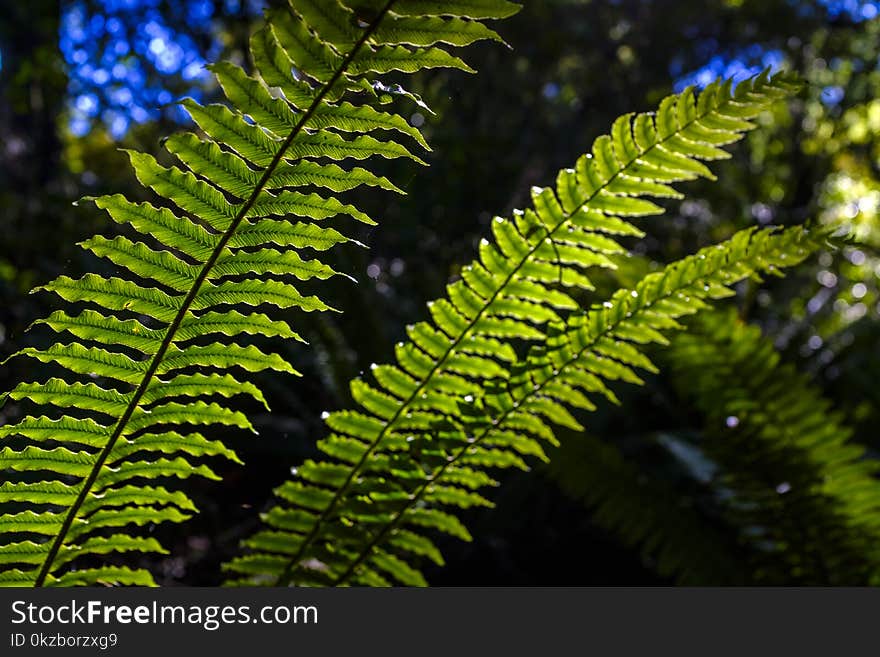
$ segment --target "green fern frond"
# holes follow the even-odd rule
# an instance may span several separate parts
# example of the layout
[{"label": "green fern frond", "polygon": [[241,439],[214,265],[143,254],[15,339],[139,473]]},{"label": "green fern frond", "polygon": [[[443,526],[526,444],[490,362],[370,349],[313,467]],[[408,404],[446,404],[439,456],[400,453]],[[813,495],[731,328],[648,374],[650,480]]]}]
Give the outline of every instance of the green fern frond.
[{"label": "green fern frond", "polygon": [[742,585],[750,581],[746,552],[739,547],[736,532],[720,523],[713,523],[694,505],[689,503],[672,483],[663,480],[642,469],[636,461],[627,457],[615,444],[581,432],[567,438],[553,451],[546,469],[549,476],[569,495],[589,507],[592,521],[617,537],[626,546],[639,549],[644,561],[663,577],[674,578],[678,584],[687,586],[714,585]]},{"label": "green fern frond", "polygon": [[[495,391],[459,404],[462,419],[443,418],[421,436],[425,448],[419,456],[410,459],[410,474],[415,477],[416,467],[422,471],[421,482],[393,500],[391,517],[377,526],[366,545],[362,543],[333,583],[362,582],[360,575],[378,566],[370,558],[397,528],[411,526],[410,512],[422,513],[427,508],[445,513],[442,507],[462,506],[434,494],[438,488],[462,479],[456,468],[478,469],[518,467],[527,470],[526,458],[546,459],[541,443],[557,444],[551,424],[583,431],[571,412],[593,410],[592,397],[601,396],[616,400],[609,386],[616,381],[641,384],[637,370],[657,371],[641,350],[651,342],[665,343],[664,333],[680,327],[677,320],[707,307],[714,300],[733,295],[731,285],[747,277],[797,264],[824,243],[823,236],[811,236],[799,227],[782,232],[745,230],[727,242],[704,250],[646,277],[632,290],[619,290],[611,299],[583,314],[574,314],[564,326],[552,327],[546,343],[532,347],[527,358],[511,370],[511,376]],[[396,572],[387,572],[403,584],[418,584],[413,580],[403,581]],[[476,490],[476,482],[465,477],[467,489]],[[406,470],[395,462],[394,473]]]},{"label": "green fern frond", "polygon": [[706,417],[706,433],[699,446],[718,467],[716,486],[725,488],[725,508],[731,527],[750,528],[740,539],[753,547],[755,580],[764,583],[790,583],[832,585],[880,584],[880,461],[867,456],[864,448],[850,440],[851,431],[818,390],[789,364],[784,364],[770,341],[762,336],[758,327],[743,323],[730,313],[711,313],[701,317],[673,341],[667,357],[673,374]]},{"label": "green fern frond", "polygon": [[[62,276],[39,289],[88,308],[72,315],[58,311],[39,323],[66,337],[46,349],[25,348],[17,354],[65,369],[63,377],[20,384],[9,396],[51,408],[47,415],[27,416],[0,428],[4,503],[16,510],[0,523],[0,552],[5,571],[0,584],[151,584],[149,573],[111,567],[86,569],[75,560],[119,552],[162,552],[156,541],[125,539],[123,527],[185,520],[195,509],[184,497],[140,485],[137,480],[216,475],[198,460],[211,455],[238,461],[232,451],[180,426],[218,424],[253,430],[247,417],[227,407],[225,400],[244,394],[266,403],[258,388],[225,370],[298,372],[279,355],[236,342],[241,335],[301,339],[286,322],[270,316],[275,310],[312,312],[332,309],[318,297],[305,295],[286,278],[323,280],[338,274],[329,265],[300,251],[321,252],[352,240],[331,220],[343,215],[369,225],[375,220],[335,195],[363,185],[401,192],[393,183],[363,167],[351,167],[346,161],[404,157],[423,163],[414,150],[428,148],[423,136],[400,115],[373,107],[396,94],[420,99],[377,76],[440,67],[472,70],[444,47],[501,38],[478,20],[515,14],[519,6],[504,0],[462,0],[450,4],[406,0],[291,0],[289,7],[273,9],[249,45],[257,69],[252,75],[226,61],[211,67],[230,105],[202,105],[188,99],[182,103],[202,132],[172,136],[164,145],[178,164],[166,167],[145,153],[127,153],[139,182],[161,199],[161,207],[112,195],[91,200],[137,237],[96,237],[82,243],[83,248],[117,267],[118,277],[88,274],[76,280]],[[117,504],[119,491],[129,491],[125,504]],[[239,311],[245,305],[265,312]]]},{"label": "green fern frond", "polygon": [[[593,267],[614,267],[610,256],[626,252],[611,236],[643,234],[625,218],[660,213],[661,209],[645,197],[678,197],[669,183],[712,175],[702,161],[728,156],[718,146],[736,141],[752,124],[749,120],[797,86],[790,78],[760,76],[741,84],[732,95],[729,83],[710,85],[697,101],[691,91],[665,99],[656,114],[625,115],[615,122],[611,135],[597,138],[591,153],[560,174],[555,189],[533,189],[534,209],[515,213],[513,221],[497,218],[491,223],[496,245],[481,241],[479,259],[462,270],[461,279],[447,287],[448,298],[429,303],[433,323],[423,322],[407,328],[410,343],[396,345],[397,364],[372,366],[375,385],[356,380],[351,391],[362,410],[331,413],[325,419],[333,433],[318,446],[332,460],[325,464],[305,463],[297,472],[297,488],[281,487],[282,507],[267,515],[270,533],[257,535],[245,543],[257,554],[245,555],[227,566],[233,572],[270,582],[324,583],[347,580],[352,573],[346,564],[364,560],[347,552],[341,537],[383,522],[402,504],[448,454],[443,442],[444,422],[453,423],[462,399],[482,397],[484,389],[512,379],[518,341],[545,341],[545,325],[556,325],[579,306],[565,288],[593,289],[586,271]],[[540,446],[526,434],[532,432],[552,440],[552,433],[532,414],[513,412],[504,433],[495,432],[447,472],[465,487],[483,485],[475,471],[492,467],[526,466],[521,455],[541,455]],[[385,582],[381,570],[408,585],[422,581],[404,569],[377,566],[360,571],[358,583]],[[438,527],[465,537],[467,533],[453,517],[438,510],[415,511],[423,526]],[[546,397],[532,402],[540,414],[573,420],[556,400]],[[600,359],[604,375],[638,380],[629,368],[615,360]],[[276,532],[287,532],[287,550],[281,556],[263,544],[267,534],[278,544]],[[557,387],[571,402],[590,405],[562,382]],[[435,488],[418,496],[423,503],[450,493]],[[619,347],[635,365],[645,362],[629,347]],[[467,496],[468,503],[489,504],[475,493]],[[323,475],[331,465],[336,473],[332,479]],[[649,326],[644,335],[651,338],[657,330]],[[664,306],[686,305],[666,299]],[[503,449],[515,440],[518,450]],[[392,564],[383,551],[383,566]]]}]

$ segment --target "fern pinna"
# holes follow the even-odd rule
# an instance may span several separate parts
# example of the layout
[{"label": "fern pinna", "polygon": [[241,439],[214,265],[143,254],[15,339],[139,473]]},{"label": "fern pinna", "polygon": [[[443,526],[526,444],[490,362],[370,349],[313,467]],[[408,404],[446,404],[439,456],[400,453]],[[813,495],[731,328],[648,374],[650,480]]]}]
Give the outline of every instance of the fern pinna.
[{"label": "fern pinna", "polygon": [[14,510],[0,519],[0,583],[9,585],[152,584],[147,571],[91,565],[95,557],[122,552],[163,552],[157,541],[122,528],[187,518],[196,509],[186,495],[155,484],[155,480],[215,475],[200,459],[213,455],[238,460],[232,450],[184,427],[219,424],[252,429],[246,416],[228,407],[224,399],[244,394],[265,402],[257,387],[226,370],[297,372],[282,357],[236,341],[239,336],[300,339],[289,324],[267,314],[269,308],[323,311],[330,307],[317,297],[302,295],[290,280],[324,279],[337,274],[328,264],[300,255],[305,250],[320,252],[352,240],[326,221],[341,214],[372,225],[371,217],[332,195],[364,185],[399,191],[390,181],[364,168],[337,164],[375,157],[421,159],[391,136],[397,133],[426,148],[422,135],[401,116],[372,107],[397,95],[420,100],[381,75],[442,67],[471,69],[440,44],[463,45],[500,37],[479,20],[511,16],[519,7],[505,0],[458,0],[452,3],[417,0],[291,0],[290,7],[272,10],[249,44],[257,72],[250,74],[228,61],[211,66],[231,106],[182,102],[203,134],[177,134],[164,144],[179,165],[165,168],[150,156],[132,151],[129,158],[140,182],[162,199],[162,206],[131,202],[118,194],[92,200],[145,242],[121,236],[86,240],[83,247],[119,267],[119,278],[88,274],[77,280],[62,276],[41,288],[86,308],[71,316],[61,310],[38,322],[69,338],[45,349],[25,348],[18,354],[62,367],[63,377],[19,384],[8,396],[57,409],[2,426],[0,503]]},{"label": "fern pinna", "polygon": [[783,364],[771,341],[762,336],[759,328],[743,323],[733,313],[707,313],[674,340],[666,358],[683,394],[693,398],[707,420],[702,439],[696,444],[717,467],[712,487],[721,491],[722,514],[732,528],[740,528],[740,542],[749,548],[749,569],[755,582],[767,584],[838,585],[880,584],[880,482],[877,478],[880,461],[866,456],[866,449],[850,440],[852,432],[826,399],[791,364]]},{"label": "fern pinna", "polygon": [[[407,327],[411,342],[396,345],[397,364],[372,366],[373,385],[357,378],[350,387],[362,410],[329,413],[325,421],[333,433],[318,443],[328,460],[305,462],[295,470],[296,477],[276,490],[280,502],[263,516],[268,527],[244,542],[250,552],[226,565],[237,581],[283,584],[388,584],[425,584],[422,575],[409,563],[412,555],[442,561],[436,548],[423,532],[428,528],[468,539],[467,529],[446,508],[490,504],[476,490],[493,483],[487,468],[525,466],[522,457],[544,455],[534,437],[554,440],[543,419],[579,427],[565,406],[591,409],[590,393],[614,397],[602,381],[617,378],[638,382],[630,366],[650,366],[633,343],[660,339],[659,330],[677,325],[673,318],[699,307],[701,298],[726,294],[729,280],[796,261],[807,253],[810,240],[796,230],[779,234],[744,234],[719,251],[707,251],[607,302],[609,307],[574,315],[563,332],[564,315],[578,309],[572,290],[592,288],[586,269],[613,266],[612,257],[625,253],[613,236],[643,234],[625,218],[661,213],[662,209],[644,197],[681,197],[669,183],[713,175],[702,161],[728,157],[720,146],[734,142],[755,125],[749,120],[797,86],[790,78],[762,75],[740,84],[732,93],[730,83],[711,84],[697,99],[691,91],[664,99],[656,114],[624,115],[614,123],[611,134],[596,139],[591,153],[560,174],[555,189],[533,189],[534,208],[491,222],[497,246],[482,240],[479,259],[461,270],[461,279],[447,286],[448,298],[429,303],[432,320]],[[524,363],[518,360],[516,346],[530,342],[547,343]],[[572,378],[552,374],[562,367]]]}]

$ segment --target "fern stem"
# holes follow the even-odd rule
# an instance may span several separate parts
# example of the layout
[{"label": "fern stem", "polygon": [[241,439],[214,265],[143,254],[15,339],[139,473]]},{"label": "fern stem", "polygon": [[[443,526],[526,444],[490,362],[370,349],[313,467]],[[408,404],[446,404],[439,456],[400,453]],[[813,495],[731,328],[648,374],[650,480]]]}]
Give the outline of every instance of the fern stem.
[{"label": "fern stem", "polygon": [[[290,584],[295,568],[329,516],[336,508],[357,474],[379,446],[394,424],[432,380],[434,376],[466,337],[492,304],[506,288],[524,265],[540,247],[542,241],[537,241],[522,258],[517,266],[513,269],[454,341],[449,346],[443,355],[426,375],[424,379],[403,402],[359,460],[354,466],[325,509],[318,517],[313,527],[303,540],[298,550],[290,559],[285,568],[275,581],[275,586],[286,586]],[[677,134],[703,117],[698,114],[693,119],[679,126],[679,130],[665,138],[658,140],[639,155],[629,160],[600,187],[590,195],[551,229],[544,227],[546,234],[543,239],[550,239],[556,249],[553,237],[556,232],[638,159],[677,135]],[[707,113],[717,110],[717,106],[706,110]]]},{"label": "fern stem", "polygon": [[[407,502],[367,545],[345,571],[332,585],[338,586],[344,584],[354,573],[357,567],[370,556],[372,550],[384,540],[400,523],[408,510],[419,501],[430,486],[440,480],[447,469],[459,461],[469,449],[480,444],[490,431],[503,425],[509,414],[515,411],[527,400],[541,392],[547,384],[556,380],[566,368],[573,364],[588,350],[604,337],[611,333],[622,323],[629,318],[621,317],[618,322],[609,325],[571,358],[557,368],[556,372],[536,386],[524,397],[518,400],[518,404],[507,410],[479,435],[468,441],[453,456],[449,458],[428,478],[420,486]],[[654,299],[651,304],[639,310],[646,310],[660,302],[671,297],[696,284],[692,281]]]},{"label": "fern stem", "polygon": [[258,181],[253,191],[237,213],[206,261],[168,328],[165,336],[107,443],[101,451],[87,478],[82,485],[76,499],[69,509],[34,582],[34,587],[42,587],[50,573],[55,559],[66,538],[71,526],[109,456],[140,402],[164,357],[171,345],[182,322],[205,281],[228,243],[265,187],[290,146],[320,106],[324,99],[344,74],[353,59],[373,33],[396,0],[389,0],[364,31],[332,76],[323,86],[280,147]]}]

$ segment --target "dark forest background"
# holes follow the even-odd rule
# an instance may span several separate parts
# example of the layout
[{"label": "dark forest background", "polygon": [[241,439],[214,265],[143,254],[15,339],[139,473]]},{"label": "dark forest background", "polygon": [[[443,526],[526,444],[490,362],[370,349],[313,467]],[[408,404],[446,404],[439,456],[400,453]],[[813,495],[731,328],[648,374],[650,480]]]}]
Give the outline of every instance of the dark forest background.
[{"label": "dark forest background", "polygon": [[[742,290],[741,313],[760,325],[788,361],[814,378],[856,429],[856,439],[877,452],[880,403],[880,219],[880,114],[878,56],[880,52],[880,3],[857,1],[731,0],[526,0],[520,15],[497,26],[513,50],[492,43],[474,48],[467,58],[480,74],[431,72],[412,83],[436,112],[433,117],[415,105],[405,110],[433,146],[427,169],[407,163],[387,163],[386,172],[408,195],[367,193],[359,205],[381,223],[360,236],[370,250],[340,250],[334,267],[355,274],[360,283],[333,282],[323,294],[343,315],[297,316],[291,322],[311,344],[283,346],[305,377],[265,377],[261,383],[274,412],[253,415],[261,436],[229,435],[228,442],[245,459],[246,467],[224,467],[224,483],[188,483],[201,514],[187,524],[158,529],[173,555],[152,566],[160,583],[216,584],[221,581],[219,565],[255,527],[256,515],[292,466],[310,455],[324,430],[319,414],[348,404],[347,381],[371,364],[389,359],[407,324],[425,316],[424,302],[439,295],[458,266],[469,261],[492,216],[525,205],[530,186],[551,184],[559,168],[571,165],[621,112],[650,110],[665,94],[725,76],[745,77],[767,67],[798,70],[808,84],[802,94],[716,167],[719,183],[686,185],[687,202],[669,204],[670,213],[643,224],[649,236],[633,248],[651,260],[666,263],[750,225],[802,223],[807,218],[847,224],[860,244],[834,256],[824,253],[783,281]],[[74,206],[81,196],[120,192],[134,198],[141,194],[119,148],[135,148],[159,155],[160,139],[187,122],[173,101],[187,95],[210,101],[218,92],[202,65],[220,57],[242,62],[247,38],[259,20],[262,2],[241,0],[1,0],[0,27],[0,359],[35,339],[24,328],[51,310],[52,297],[26,293],[62,272],[75,277],[99,266],[74,244],[109,227],[110,222],[92,206]],[[506,474],[494,496],[498,509],[470,511],[465,518],[475,543],[440,542],[449,564],[426,572],[432,584],[666,584],[640,555],[597,526],[581,503],[568,498],[539,465],[530,473]],[[635,453],[658,473],[685,457],[674,446],[701,422],[665,379],[656,378],[643,388],[620,388],[623,410],[606,406],[590,417],[589,432]],[[0,370],[0,389],[7,390],[24,377],[25,359],[15,359]]]}]

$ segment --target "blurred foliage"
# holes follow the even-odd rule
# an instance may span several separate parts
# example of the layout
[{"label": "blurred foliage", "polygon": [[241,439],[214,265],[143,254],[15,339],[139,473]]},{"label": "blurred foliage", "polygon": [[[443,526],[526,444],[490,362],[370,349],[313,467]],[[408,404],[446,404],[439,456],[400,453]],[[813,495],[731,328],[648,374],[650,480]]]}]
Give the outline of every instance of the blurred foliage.
[{"label": "blurred foliage", "polygon": [[[854,441],[879,450],[880,379],[880,100],[880,23],[874,2],[818,0],[614,0],[526,0],[524,10],[500,29],[513,50],[478,45],[473,60],[479,76],[439,72],[419,77],[413,90],[424,95],[438,116],[430,116],[415,106],[405,109],[415,125],[423,123],[433,150],[427,171],[389,162],[385,171],[407,190],[408,196],[357,199],[381,225],[362,232],[370,251],[345,250],[338,267],[361,273],[359,285],[336,281],[327,293],[345,313],[338,317],[303,317],[309,348],[287,347],[306,375],[295,385],[269,378],[262,382],[274,410],[272,417],[255,415],[262,437],[236,446],[249,467],[225,471],[226,485],[193,492],[202,512],[160,567],[170,579],[203,583],[218,582],[218,563],[233,552],[240,537],[253,529],[253,516],[294,462],[309,454],[321,431],[319,413],[349,402],[344,383],[374,361],[388,360],[406,325],[422,317],[424,300],[436,297],[460,265],[468,261],[492,217],[524,204],[531,184],[550,184],[557,169],[574,160],[619,113],[649,108],[672,89],[726,73],[741,75],[766,64],[797,70],[810,84],[795,102],[779,108],[732,158],[718,166],[719,184],[687,186],[688,202],[672,204],[665,218],[642,225],[650,235],[636,247],[646,269],[677,258],[753,224],[794,224],[812,218],[849,225],[857,240],[838,257],[825,252],[785,280],[743,285],[737,300],[740,316],[760,326],[789,363],[812,377],[854,430]],[[110,191],[133,194],[133,179],[116,149],[122,146],[157,153],[158,140],[173,128],[174,114],[159,111],[158,91],[137,101],[153,120],[139,123],[131,105],[116,103],[88,85],[66,54],[62,18],[81,6],[88,15],[116,16],[136,42],[139,22],[154,20],[166,30],[167,41],[186,45],[180,63],[215,54],[235,59],[253,26],[246,3],[212,2],[209,18],[194,21],[187,2],[112,3],[107,0],[35,0],[10,4],[0,23],[0,198],[4,235],[0,252],[0,358],[23,345],[22,329],[47,310],[45,297],[25,295],[28,289],[61,273],[78,276],[87,266],[73,244],[93,233],[112,231],[101,214],[71,205],[79,196]],[[547,478],[509,475],[494,513],[473,511],[464,518],[479,540],[473,545],[441,544],[449,566],[428,574],[431,583],[645,583],[657,581],[636,550],[619,546]],[[589,433],[619,446],[639,436],[695,430],[700,418],[683,410],[668,380],[657,376],[645,388],[620,390],[623,405],[640,404],[638,415],[605,408],[591,417]],[[145,89],[163,89],[178,97],[198,85],[206,101],[215,93],[209,79],[183,80],[184,64],[167,74],[148,54],[149,40],[123,56],[142,65]],[[85,92],[127,116],[126,132],[100,120],[79,138],[71,132],[72,108]],[[669,463],[658,447],[638,456],[642,476],[651,478]],[[2,389],[22,378],[16,362],[2,371]],[[105,51],[97,45],[86,55],[100,58]],[[623,269],[612,286],[633,273]]]},{"label": "blurred foliage", "polygon": [[200,100],[212,77],[204,66],[222,55],[236,59],[242,59],[242,37],[247,35],[251,21],[265,6],[264,0],[129,0],[74,0],[63,5],[59,43],[69,72],[68,92],[69,128],[74,135],[83,136],[100,123],[116,138],[122,137],[131,125],[161,119],[184,122],[188,117],[174,101],[185,94]]},{"label": "blurred foliage", "polygon": [[690,399],[705,419],[697,437],[672,436],[690,469],[704,472],[703,482],[720,510],[716,522],[739,534],[737,542],[749,553],[749,582],[769,584],[859,585],[880,583],[880,487],[876,478],[880,460],[866,457],[864,447],[851,443],[852,432],[842,416],[791,364],[782,362],[772,343],[764,339],[759,328],[740,321],[733,312],[706,313],[689,323],[689,330],[676,336],[664,359],[682,399]]}]

